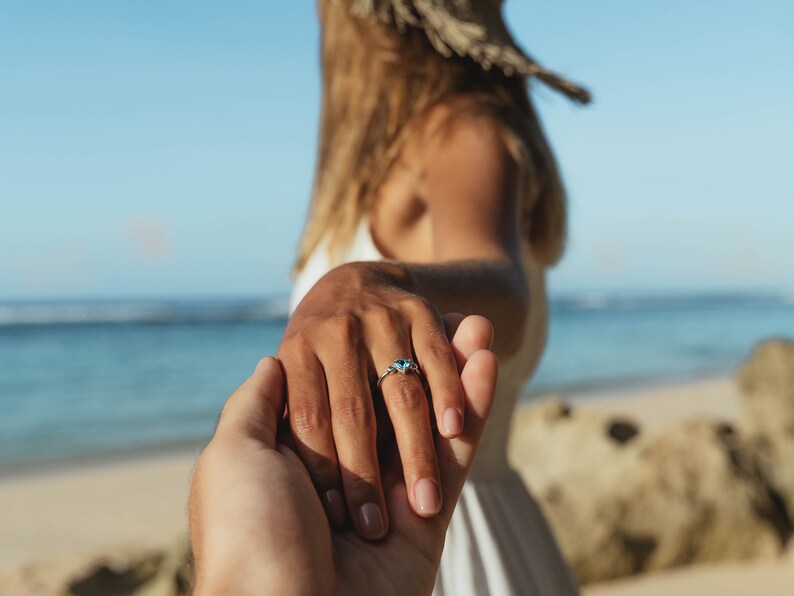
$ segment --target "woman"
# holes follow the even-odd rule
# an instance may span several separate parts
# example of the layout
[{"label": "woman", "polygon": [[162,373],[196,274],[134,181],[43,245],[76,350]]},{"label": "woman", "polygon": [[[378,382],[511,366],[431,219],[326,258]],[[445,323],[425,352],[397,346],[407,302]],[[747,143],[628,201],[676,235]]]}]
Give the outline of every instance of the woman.
[{"label": "woman", "polygon": [[[465,425],[463,398],[453,352],[447,340],[442,313],[484,314],[495,327],[494,351],[501,361],[496,401],[478,455],[449,528],[435,590],[439,594],[573,594],[577,591],[544,518],[506,459],[506,443],[512,408],[543,349],[548,321],[543,270],[557,262],[564,248],[565,195],[553,157],[526,91],[527,78],[534,77],[582,103],[589,101],[587,92],[540,67],[517,48],[506,30],[497,0],[356,0],[341,2],[319,1],[322,28],[323,104],[318,164],[310,211],[298,254],[292,314],[277,355],[284,365],[291,434],[334,525],[350,521],[361,537],[376,540],[386,536],[389,523],[377,459],[394,443],[399,452],[411,507],[419,516],[436,516],[443,500],[433,439],[434,425],[444,438],[458,437]],[[394,438],[384,434],[390,420]]]}]

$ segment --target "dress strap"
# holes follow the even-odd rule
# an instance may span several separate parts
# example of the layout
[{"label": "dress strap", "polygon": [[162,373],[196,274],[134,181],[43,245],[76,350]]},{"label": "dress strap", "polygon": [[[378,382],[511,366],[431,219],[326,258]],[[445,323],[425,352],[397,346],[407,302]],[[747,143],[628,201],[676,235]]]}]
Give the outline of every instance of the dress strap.
[{"label": "dress strap", "polygon": [[302,271],[295,277],[290,303],[290,314],[303,297],[326,272],[340,264],[355,261],[371,261],[384,260],[383,256],[375,245],[370,229],[368,217],[364,216],[359,223],[352,242],[338,261],[332,263],[329,255],[327,238],[323,238],[318,244],[307,260]]}]

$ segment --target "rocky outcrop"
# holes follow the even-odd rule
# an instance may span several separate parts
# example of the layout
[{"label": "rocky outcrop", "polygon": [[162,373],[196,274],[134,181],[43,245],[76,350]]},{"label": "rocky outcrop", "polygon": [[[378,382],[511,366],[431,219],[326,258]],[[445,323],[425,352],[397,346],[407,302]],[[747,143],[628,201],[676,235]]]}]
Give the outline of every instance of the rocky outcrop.
[{"label": "rocky outcrop", "polygon": [[794,342],[775,340],[760,344],[740,370],[738,379],[743,395],[741,430],[748,438],[761,463],[764,475],[784,500],[788,511],[794,514]]},{"label": "rocky outcrop", "polygon": [[778,553],[791,533],[791,524],[777,494],[767,485],[754,455],[734,428],[718,422],[699,421],[676,424],[654,434],[643,434],[637,424],[601,413],[573,410],[556,399],[524,410],[517,415],[510,450],[514,464],[543,507],[578,580],[583,583],[619,577],[633,573],[692,563],[742,559]]},{"label": "rocky outcrop", "polygon": [[[580,582],[629,574],[636,566],[630,559],[636,550],[614,535],[621,513],[612,499],[614,488],[620,485],[629,457],[629,445],[639,437],[639,428],[629,421],[613,419],[606,415],[594,412],[584,413],[555,398],[518,411],[514,419],[509,448],[512,463],[543,508],[565,555]],[[633,433],[623,433],[618,441],[609,430],[614,428],[631,428]]]}]

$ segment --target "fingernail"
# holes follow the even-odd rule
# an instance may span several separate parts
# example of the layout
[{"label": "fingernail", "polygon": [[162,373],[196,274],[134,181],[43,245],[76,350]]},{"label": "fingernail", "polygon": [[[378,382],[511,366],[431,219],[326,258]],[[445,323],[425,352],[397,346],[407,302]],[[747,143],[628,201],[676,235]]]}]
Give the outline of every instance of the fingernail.
[{"label": "fingernail", "polygon": [[324,495],[326,510],[329,520],[332,525],[338,525],[344,522],[345,516],[345,510],[343,501],[340,491],[333,489],[326,492]]},{"label": "fingernail", "polygon": [[361,524],[363,532],[366,538],[375,539],[382,537],[385,530],[384,521],[379,507],[374,503],[365,503],[360,509]]},{"label": "fingernail", "polygon": [[428,515],[435,515],[440,509],[440,500],[436,483],[432,480],[425,478],[417,481],[414,486],[414,493],[415,501],[420,513]]},{"label": "fingernail", "polygon": [[460,412],[454,408],[447,408],[443,415],[443,427],[446,434],[451,435],[457,435],[461,433],[462,429],[462,418]]}]

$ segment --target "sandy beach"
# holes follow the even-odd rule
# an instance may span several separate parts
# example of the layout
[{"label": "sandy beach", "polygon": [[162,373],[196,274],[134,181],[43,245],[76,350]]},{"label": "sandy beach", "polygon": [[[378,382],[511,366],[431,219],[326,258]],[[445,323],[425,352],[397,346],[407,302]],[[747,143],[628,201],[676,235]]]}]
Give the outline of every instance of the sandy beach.
[{"label": "sandy beach", "polygon": [[0,571],[28,562],[71,557],[118,544],[140,547],[161,547],[186,528],[186,496],[197,451],[85,465],[62,471],[37,472],[0,478]]},{"label": "sandy beach", "polygon": [[[34,575],[42,594],[67,579],[91,557],[133,549],[161,548],[170,545],[185,529],[185,502],[193,463],[198,451],[194,449],[178,453],[77,466],[70,469],[21,473],[0,477],[0,589],[3,594],[23,593]],[[777,560],[686,568],[587,586],[583,592],[589,596],[678,594],[682,596],[716,592],[723,595],[756,593],[769,596],[788,594],[794,578],[794,555]],[[730,378],[718,378],[666,386],[575,397],[570,400],[582,409],[593,409],[632,417],[648,428],[658,428],[675,421],[704,417],[733,421],[739,413],[739,392]]]}]

